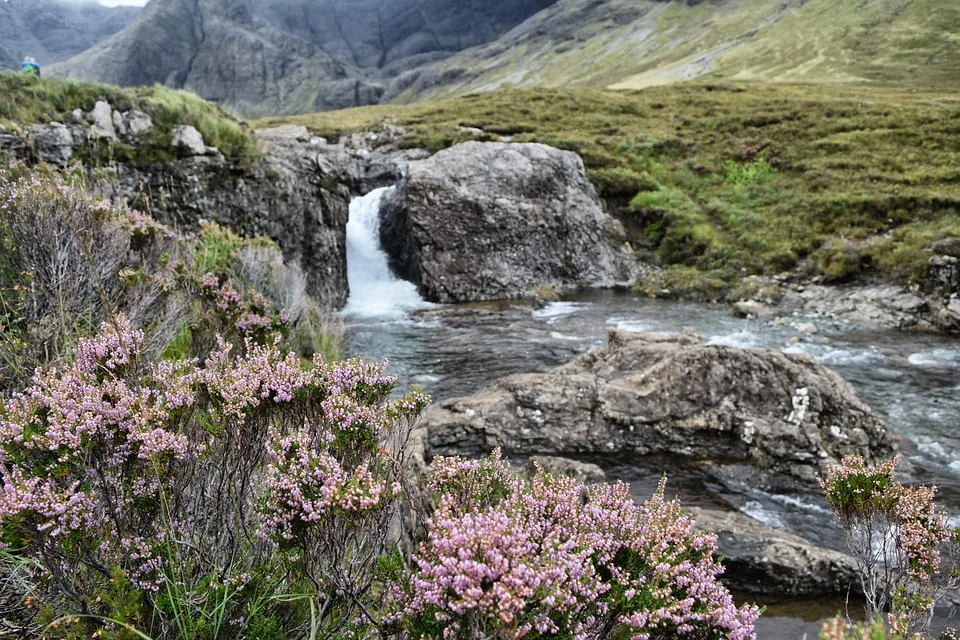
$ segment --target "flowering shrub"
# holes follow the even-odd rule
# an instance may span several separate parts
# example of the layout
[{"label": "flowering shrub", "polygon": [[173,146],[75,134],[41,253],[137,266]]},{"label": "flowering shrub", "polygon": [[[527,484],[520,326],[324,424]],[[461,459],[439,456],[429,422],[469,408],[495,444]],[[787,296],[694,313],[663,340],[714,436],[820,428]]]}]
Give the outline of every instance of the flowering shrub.
[{"label": "flowering shrub", "polygon": [[757,607],[737,608],[717,577],[723,569],[713,558],[716,537],[696,532],[675,501],[665,500],[663,482],[647,504],[635,505],[625,484],[586,486],[570,479],[539,472],[529,483],[510,472],[497,451],[486,460],[466,461],[457,458],[437,459],[430,488],[438,494],[439,505],[429,521],[427,537],[414,560],[414,570],[405,587],[397,591],[398,612],[393,618],[413,638],[592,638],[629,637],[644,640],[660,638],[753,638]]},{"label": "flowering shrub", "polygon": [[[346,637],[347,631],[376,625],[383,588],[374,588],[404,479],[405,453],[412,423],[427,401],[418,392],[390,401],[395,379],[385,375],[383,366],[350,362],[329,364],[318,358],[306,369],[294,354],[283,355],[276,342],[260,346],[248,340],[243,353],[233,357],[231,345],[222,340],[206,361],[164,361],[153,365],[142,358],[144,335],[121,317],[102,326],[98,336],[79,342],[70,367],[37,372],[32,386],[6,404],[0,424],[0,532],[8,549],[37,563],[39,594],[52,594],[44,604],[55,613],[94,614],[137,623],[164,637],[236,637],[242,628],[247,637],[276,637],[301,631],[306,623],[321,637]],[[106,595],[120,583],[132,594],[125,617]],[[295,614],[298,606],[314,610],[315,616]]]},{"label": "flowering shrub", "polygon": [[889,610],[888,621],[891,632],[902,638],[921,636],[928,630],[936,602],[960,583],[960,528],[949,526],[946,515],[934,507],[935,487],[906,487],[894,479],[894,470],[900,458],[894,458],[875,467],[868,467],[860,456],[846,456],[840,466],[834,466],[820,482],[846,535],[862,581],[869,619],[877,620]]}]

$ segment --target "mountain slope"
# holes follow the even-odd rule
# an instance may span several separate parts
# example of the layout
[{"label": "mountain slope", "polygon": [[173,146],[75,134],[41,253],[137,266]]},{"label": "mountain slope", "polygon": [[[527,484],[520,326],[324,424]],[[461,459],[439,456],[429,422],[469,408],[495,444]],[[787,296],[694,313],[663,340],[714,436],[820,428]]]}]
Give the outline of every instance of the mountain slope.
[{"label": "mountain slope", "polygon": [[551,86],[574,85],[634,88],[690,79],[706,75],[772,81],[800,81],[956,88],[960,85],[960,5],[950,0],[862,0],[840,3],[830,0],[691,0],[687,2],[648,0],[561,0],[496,41],[402,76],[394,85],[389,98],[401,101],[449,96],[471,91],[508,86]]},{"label": "mountain slope", "polygon": [[61,0],[1,0],[0,5],[0,69],[17,69],[24,56],[33,56],[43,65],[66,59],[85,50],[107,37],[119,31],[132,21],[142,10],[137,7],[105,7],[92,0],[85,2],[65,2]]},{"label": "mountain slope", "polygon": [[247,115],[314,111],[378,103],[391,76],[403,69],[452,54],[461,49],[494,37],[556,0],[514,0],[507,2],[441,0],[224,0],[153,0],[134,23],[94,48],[52,69],[55,74],[123,85],[161,83],[190,90]]}]

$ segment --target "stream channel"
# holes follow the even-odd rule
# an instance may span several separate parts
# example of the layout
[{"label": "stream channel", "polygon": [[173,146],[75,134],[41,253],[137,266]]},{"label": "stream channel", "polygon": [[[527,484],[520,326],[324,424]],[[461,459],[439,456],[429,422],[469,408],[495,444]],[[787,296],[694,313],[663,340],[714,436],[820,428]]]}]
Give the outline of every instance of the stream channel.
[{"label": "stream channel", "polygon": [[[437,400],[471,394],[497,378],[513,373],[546,371],[605,344],[610,329],[671,334],[692,329],[710,344],[775,349],[790,353],[806,353],[843,376],[901,439],[900,447],[916,481],[938,485],[938,505],[955,514],[960,512],[960,340],[939,335],[907,332],[866,330],[847,323],[816,320],[818,334],[795,341],[799,334],[793,326],[733,318],[729,306],[650,299],[627,293],[596,291],[573,295],[538,309],[523,300],[438,307],[422,301],[413,284],[393,277],[379,241],[379,204],[387,190],[381,189],[352,201],[347,232],[348,277],[351,293],[344,311],[344,355],[372,360],[390,359],[388,370],[398,377],[401,389],[416,384]],[[721,502],[768,525],[790,531],[819,545],[844,550],[844,543],[825,501],[817,494],[761,490],[742,469],[724,466],[686,468],[669,460],[618,460],[607,457],[594,459],[612,479],[628,481],[637,500],[650,496],[662,472],[669,474],[668,488],[686,504],[716,505]],[[844,601],[760,601],[769,607],[757,627],[760,640],[817,639],[821,620],[844,609]],[[851,614],[861,606],[851,601]]]}]

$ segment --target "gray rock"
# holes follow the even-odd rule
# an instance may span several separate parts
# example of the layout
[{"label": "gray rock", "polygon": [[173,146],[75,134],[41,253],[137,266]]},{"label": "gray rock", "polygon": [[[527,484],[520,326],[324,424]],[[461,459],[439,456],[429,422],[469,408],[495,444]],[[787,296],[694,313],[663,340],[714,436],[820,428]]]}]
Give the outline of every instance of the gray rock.
[{"label": "gray rock", "polygon": [[135,139],[141,137],[150,131],[153,126],[152,118],[147,114],[137,109],[133,109],[124,115],[124,121],[128,135]]},{"label": "gray rock", "polygon": [[35,125],[28,128],[28,137],[36,157],[45,162],[64,169],[69,163],[74,153],[74,140],[70,129],[61,123],[52,123],[48,126]]},{"label": "gray rock", "polygon": [[684,509],[696,522],[698,528],[718,535],[718,556],[722,557],[725,572],[720,578],[729,588],[742,593],[775,596],[819,596],[845,594],[850,590],[856,591],[859,585],[855,562],[850,556],[833,550],[816,546],[797,536],[762,524],[739,512],[688,507]]},{"label": "gray rock", "polygon": [[906,287],[891,285],[874,285],[830,286],[810,284],[786,289],[778,309],[783,311],[847,321],[853,325],[868,328],[914,329],[935,330],[935,310],[937,306]]},{"label": "gray rock", "polygon": [[560,457],[550,456],[532,456],[528,461],[526,470],[528,474],[532,476],[538,466],[550,474],[566,476],[588,484],[600,483],[606,481],[606,474],[598,465]]},{"label": "gray rock", "polygon": [[192,126],[188,125],[177,125],[172,132],[172,148],[177,152],[184,155],[191,155],[198,156],[206,154],[207,149],[202,136],[198,130]]},{"label": "gray rock", "polygon": [[89,115],[91,123],[91,133],[93,137],[105,138],[112,141],[117,140],[117,135],[113,121],[113,111],[111,105],[107,102],[102,100],[97,102]]},{"label": "gray rock", "polygon": [[696,336],[671,337],[611,332],[608,346],[550,372],[507,376],[469,397],[448,400],[432,405],[425,414],[428,454],[480,455],[500,446],[507,455],[545,455],[598,454],[645,455],[670,454],[694,460],[737,461],[813,483],[829,461],[854,452],[876,461],[891,454],[894,439],[844,379],[806,356],[765,350],[707,346]]},{"label": "gray rock", "polygon": [[763,303],[752,300],[746,301],[739,301],[733,304],[734,314],[739,317],[752,317],[765,319],[775,317],[775,311],[769,306]]},{"label": "gray rock", "polygon": [[512,144],[468,142],[446,149],[421,162],[413,163],[382,211],[381,238],[396,273],[417,284],[422,296],[433,302],[454,302],[532,296],[538,286],[548,284],[560,289],[575,287],[608,287],[627,282],[634,276],[635,261],[623,239],[623,227],[604,212],[592,185],[586,180],[582,160],[575,154],[539,144]]},{"label": "gray rock", "polygon": [[122,114],[118,111],[114,109],[112,116],[113,125],[116,132],[119,136],[124,137],[127,135],[127,131],[125,123]]},{"label": "gray rock", "polygon": [[86,115],[84,113],[81,109],[77,108],[72,111],[71,116],[73,124],[85,124],[87,121]]}]

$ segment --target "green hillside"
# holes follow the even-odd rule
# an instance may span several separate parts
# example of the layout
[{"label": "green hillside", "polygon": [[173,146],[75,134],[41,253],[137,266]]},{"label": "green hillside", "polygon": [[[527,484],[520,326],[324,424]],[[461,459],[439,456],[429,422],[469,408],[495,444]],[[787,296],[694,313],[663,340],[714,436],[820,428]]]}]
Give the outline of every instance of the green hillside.
[{"label": "green hillside", "polygon": [[853,84],[883,87],[960,89],[960,5],[952,0],[713,0],[695,3],[651,0],[614,0],[598,3],[587,0],[573,0],[554,5],[494,43],[463,52],[428,69],[417,81],[411,81],[397,97],[398,101],[445,97],[501,87],[578,85],[595,87],[636,88],[709,76],[726,79]]},{"label": "green hillside", "polygon": [[461,128],[474,127],[486,131],[481,140],[510,135],[514,141],[539,141],[580,153],[599,192],[624,221],[640,258],[661,261],[674,288],[706,286],[712,293],[734,285],[743,274],[772,274],[800,267],[835,278],[874,274],[890,281],[925,281],[929,244],[944,237],[960,237],[960,96],[954,94],[897,92],[787,85],[685,83],[636,91],[533,89],[484,92],[446,101],[400,106],[385,106],[258,121],[256,127],[298,122],[325,136],[372,128],[387,119],[408,129],[402,144],[439,149],[476,135]]}]

